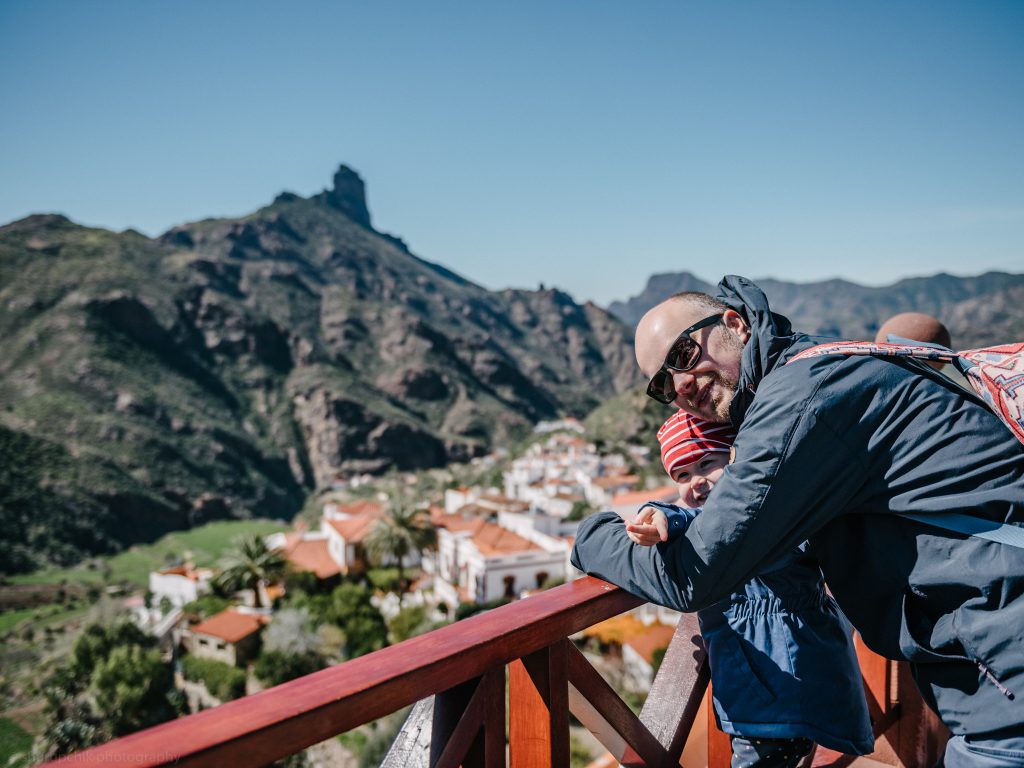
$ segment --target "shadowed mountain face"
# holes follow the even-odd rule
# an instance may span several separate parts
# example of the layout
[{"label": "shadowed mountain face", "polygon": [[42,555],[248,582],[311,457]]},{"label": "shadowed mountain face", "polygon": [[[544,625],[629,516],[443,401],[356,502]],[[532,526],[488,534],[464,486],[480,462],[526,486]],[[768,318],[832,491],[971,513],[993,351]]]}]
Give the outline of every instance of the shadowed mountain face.
[{"label": "shadowed mountain face", "polygon": [[[795,329],[808,333],[871,341],[883,321],[896,314],[909,311],[925,312],[937,317],[951,330],[954,348],[965,349],[1024,339],[1024,275],[992,272],[974,277],[957,277],[946,274],[901,280],[893,285],[873,288],[842,280],[797,284],[770,279],[754,280],[766,293],[773,309],[790,318]],[[698,291],[714,294],[716,286],[684,273],[653,275],[642,293],[624,302],[613,302],[608,309],[632,328],[648,309],[677,292]]]},{"label": "shadowed mountain face", "polygon": [[0,572],[26,569],[44,559],[65,562],[214,518],[287,515],[299,509],[307,491],[348,473],[431,467],[471,457],[524,432],[535,421],[565,413],[579,416],[637,382],[628,329],[606,312],[554,290],[490,292],[411,254],[399,239],[372,230],[362,179],[342,165],[331,189],[308,199],[285,192],[270,205],[242,219],[207,220],[175,228],[157,239],[78,226],[60,215],[37,215],[0,227],[0,502],[5,530],[15,532],[0,545]]}]

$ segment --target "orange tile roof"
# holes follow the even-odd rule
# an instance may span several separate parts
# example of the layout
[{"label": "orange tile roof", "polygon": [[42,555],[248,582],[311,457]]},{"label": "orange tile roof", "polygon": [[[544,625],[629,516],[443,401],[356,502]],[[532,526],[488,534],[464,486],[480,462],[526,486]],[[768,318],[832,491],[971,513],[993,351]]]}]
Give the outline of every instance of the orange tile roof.
[{"label": "orange tile roof", "polygon": [[190,631],[195,634],[202,634],[218,638],[230,643],[235,643],[257,632],[269,621],[269,617],[263,615],[242,613],[232,608],[229,608],[203,621],[190,627]]},{"label": "orange tile roof", "polygon": [[301,540],[290,541],[285,550],[285,556],[295,569],[300,571],[311,572],[319,579],[326,579],[341,572],[341,566],[329,555],[328,539]]},{"label": "orange tile roof", "polygon": [[477,529],[486,522],[483,518],[465,516],[456,512],[455,514],[440,514],[433,517],[432,520],[437,527],[444,528],[452,532],[458,532]]},{"label": "orange tile roof", "polygon": [[377,513],[369,512],[345,519],[330,519],[326,521],[344,538],[347,543],[358,543],[363,541],[381,517],[383,513],[378,509]]},{"label": "orange tile roof", "polygon": [[383,510],[381,503],[370,500],[359,500],[345,504],[339,504],[337,508],[340,513],[347,514],[353,516],[368,514],[375,514],[379,515]]},{"label": "orange tile roof", "polygon": [[673,501],[677,499],[679,495],[678,488],[673,484],[651,489],[646,489],[618,494],[611,499],[611,504],[617,506],[633,505],[638,506],[648,501]]},{"label": "orange tile roof", "polygon": [[630,485],[635,485],[639,479],[637,475],[616,475],[612,476],[600,477],[592,480],[592,485],[605,489],[619,486]]},{"label": "orange tile roof", "polygon": [[675,632],[675,627],[658,623],[649,626],[648,632],[626,639],[625,644],[628,645],[650,664],[653,660],[654,651],[668,646]]},{"label": "orange tile roof", "polygon": [[453,532],[469,531],[471,540],[484,556],[493,555],[499,556],[520,552],[542,550],[538,545],[499,525],[480,518],[466,518],[459,514],[439,516],[434,519],[435,525]]},{"label": "orange tile roof", "polygon": [[159,570],[158,573],[162,575],[180,575],[192,581],[198,581],[201,575],[202,570],[210,571],[207,569],[199,569],[191,568],[183,565],[181,566],[170,567]]},{"label": "orange tile roof", "polygon": [[283,584],[271,584],[265,588],[266,595],[271,602],[275,601],[285,595],[285,589]]},{"label": "orange tile roof", "polygon": [[472,536],[472,541],[483,555],[503,555],[518,552],[541,550],[541,547],[511,531],[497,524],[485,522]]}]

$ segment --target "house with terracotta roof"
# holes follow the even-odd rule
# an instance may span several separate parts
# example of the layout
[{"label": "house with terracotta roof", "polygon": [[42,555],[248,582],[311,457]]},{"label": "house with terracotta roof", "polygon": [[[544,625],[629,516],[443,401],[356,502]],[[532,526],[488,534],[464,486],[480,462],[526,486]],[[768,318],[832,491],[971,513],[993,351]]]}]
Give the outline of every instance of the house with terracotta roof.
[{"label": "house with terracotta roof", "polygon": [[328,536],[321,532],[308,533],[298,531],[287,534],[268,545],[281,550],[294,571],[312,573],[318,580],[325,581],[338,576],[342,571],[342,567],[331,555]]},{"label": "house with terracotta roof", "polygon": [[496,523],[479,517],[447,514],[433,517],[438,530],[438,546],[435,563],[435,593],[439,599],[454,607],[463,602],[484,603],[503,598],[516,598],[524,591],[536,589],[550,579],[565,579],[566,550],[564,543],[551,539],[556,543],[548,548]]},{"label": "house with terracotta roof", "polygon": [[[300,529],[288,534],[274,534],[267,538],[269,548],[282,550],[292,567],[297,571],[313,573],[320,580],[332,579],[337,576],[362,573],[370,566],[365,547],[365,540],[385,514],[382,505],[375,501],[362,500],[346,504],[331,502],[325,503],[319,531],[310,532]],[[415,566],[420,564],[420,554],[413,552],[402,561],[405,566]]]},{"label": "house with terracotta roof", "polygon": [[244,666],[257,655],[260,645],[260,634],[263,628],[271,620],[266,614],[241,608],[229,608],[196,624],[191,625],[182,632],[182,642],[188,652],[196,656],[216,660],[234,666]]},{"label": "house with terracotta roof", "polygon": [[149,590],[152,596],[149,604],[157,607],[164,599],[168,600],[174,609],[194,601],[200,596],[209,592],[213,571],[208,568],[196,568],[191,562],[183,565],[165,568],[149,574]]}]

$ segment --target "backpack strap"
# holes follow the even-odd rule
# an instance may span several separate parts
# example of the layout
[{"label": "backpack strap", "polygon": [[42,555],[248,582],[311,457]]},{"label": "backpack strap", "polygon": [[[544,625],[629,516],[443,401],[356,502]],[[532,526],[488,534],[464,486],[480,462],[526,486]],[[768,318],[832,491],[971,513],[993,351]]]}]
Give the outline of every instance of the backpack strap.
[{"label": "backpack strap", "polygon": [[802,351],[787,361],[786,364],[802,359],[833,354],[856,355],[883,357],[908,357],[933,361],[951,362],[959,356],[951,350],[934,345],[911,345],[857,341],[838,341],[816,345]]},{"label": "backpack strap", "polygon": [[994,412],[1019,441],[1024,445],[1024,342],[958,352],[935,345],[878,343],[855,341],[840,341],[821,344],[802,350],[783,364],[788,364],[801,359],[837,354],[921,359],[953,364],[961,373],[969,386],[968,390]]}]

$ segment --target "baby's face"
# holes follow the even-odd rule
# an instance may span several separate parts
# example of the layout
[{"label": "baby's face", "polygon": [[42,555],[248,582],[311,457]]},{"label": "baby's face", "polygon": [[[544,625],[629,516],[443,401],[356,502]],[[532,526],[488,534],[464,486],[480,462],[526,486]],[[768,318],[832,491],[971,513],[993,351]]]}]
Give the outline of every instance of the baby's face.
[{"label": "baby's face", "polygon": [[729,455],[725,453],[713,453],[707,455],[695,462],[676,469],[672,476],[672,480],[676,483],[684,506],[694,508],[702,506],[711,490],[723,473],[725,467],[729,462]]}]

